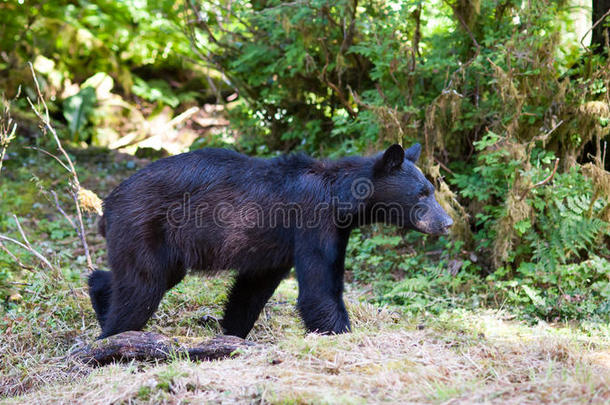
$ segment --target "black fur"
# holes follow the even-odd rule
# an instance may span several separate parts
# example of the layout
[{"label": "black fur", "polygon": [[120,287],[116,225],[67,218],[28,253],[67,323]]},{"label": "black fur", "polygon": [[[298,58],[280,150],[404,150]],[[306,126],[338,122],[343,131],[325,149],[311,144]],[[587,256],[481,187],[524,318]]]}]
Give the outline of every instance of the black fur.
[{"label": "black fur", "polygon": [[103,329],[104,322],[109,305],[111,293],[112,273],[105,271],[95,270],[89,277],[88,282],[89,288],[89,292],[93,308],[101,326]]},{"label": "black fur", "polygon": [[[451,224],[451,220],[434,199],[433,187],[413,164],[420,155],[419,144],[405,151],[396,144],[383,153],[372,157],[350,157],[335,161],[317,160],[300,154],[268,159],[251,158],[229,150],[205,149],[159,160],[138,172],[118,186],[105,200],[100,230],[107,240],[109,263],[113,273],[95,271],[89,279],[91,299],[105,337],[125,331],[141,329],[156,309],[165,292],[181,281],[188,270],[213,272],[233,268],[239,273],[229,295],[222,324],[225,333],[245,337],[251,329],[265,304],[291,267],[295,267],[299,285],[298,310],[308,330],[323,333],[342,333],[350,330],[350,322],[342,298],[345,251],[351,229],[364,224],[381,221],[430,233],[443,233]],[[423,211],[414,216],[413,209],[424,207]]]}]

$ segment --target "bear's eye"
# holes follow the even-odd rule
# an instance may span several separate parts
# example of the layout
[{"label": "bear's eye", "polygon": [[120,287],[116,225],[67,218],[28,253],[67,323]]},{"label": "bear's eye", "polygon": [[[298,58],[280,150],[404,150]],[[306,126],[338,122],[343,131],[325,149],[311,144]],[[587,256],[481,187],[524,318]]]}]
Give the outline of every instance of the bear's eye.
[{"label": "bear's eye", "polygon": [[423,188],[425,189],[420,190],[418,194],[418,198],[421,199],[425,198],[430,194],[428,189]]}]

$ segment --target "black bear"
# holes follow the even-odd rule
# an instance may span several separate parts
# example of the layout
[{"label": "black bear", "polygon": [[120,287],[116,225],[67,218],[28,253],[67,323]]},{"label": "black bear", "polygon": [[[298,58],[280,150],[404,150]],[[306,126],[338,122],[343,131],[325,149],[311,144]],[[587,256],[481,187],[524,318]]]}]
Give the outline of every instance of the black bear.
[{"label": "black bear", "polygon": [[345,253],[350,231],[358,226],[378,222],[393,224],[431,234],[445,234],[453,222],[435,199],[433,186],[414,164],[420,156],[421,146],[417,144],[406,150],[394,144],[384,152],[371,157],[348,157],[334,161],[314,159],[300,153],[268,159],[249,157],[230,150],[204,149],[158,160],[136,173],[114,189],[104,202],[104,214],[100,222],[100,231],[107,241],[110,272],[97,270],[89,277],[90,297],[102,330],[101,338],[129,330],[140,330],[156,310],[165,292],[181,281],[188,270],[212,272],[228,269],[237,270],[237,276],[230,292],[221,325],[226,334],[245,337],[252,328],[265,304],[284,277],[295,267],[299,290],[297,306],[306,329],[322,333],[342,333],[350,330],[350,322],[342,299]]}]

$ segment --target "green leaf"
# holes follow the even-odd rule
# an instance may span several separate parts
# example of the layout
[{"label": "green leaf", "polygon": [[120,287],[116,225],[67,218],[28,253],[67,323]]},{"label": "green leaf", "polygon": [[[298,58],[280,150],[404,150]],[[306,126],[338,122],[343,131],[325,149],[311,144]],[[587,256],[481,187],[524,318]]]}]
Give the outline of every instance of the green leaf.
[{"label": "green leaf", "polygon": [[75,141],[84,140],[81,135],[87,124],[95,107],[97,100],[95,90],[91,87],[84,87],[76,94],[64,100],[63,105],[63,113],[68,123],[68,127],[71,138]]},{"label": "green leaf", "polygon": [[545,300],[541,297],[538,294],[538,293],[528,286],[526,285],[522,285],[523,290],[535,305],[540,306],[545,306]]},{"label": "green leaf", "polygon": [[147,82],[140,78],[136,77],[135,82],[132,88],[133,93],[151,102],[159,101],[173,108],[177,107],[179,105],[180,101],[167,82],[163,80],[152,80]]},{"label": "green leaf", "polygon": [[521,236],[529,229],[531,228],[531,223],[529,219],[524,219],[515,223],[514,228],[519,234]]}]

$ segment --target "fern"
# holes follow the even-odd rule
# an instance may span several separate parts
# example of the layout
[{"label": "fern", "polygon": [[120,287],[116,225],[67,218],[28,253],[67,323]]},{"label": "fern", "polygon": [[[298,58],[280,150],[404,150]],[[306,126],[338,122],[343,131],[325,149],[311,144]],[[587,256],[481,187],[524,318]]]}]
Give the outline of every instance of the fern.
[{"label": "fern", "polygon": [[554,270],[558,264],[564,264],[575,258],[581,258],[581,252],[591,250],[597,250],[595,245],[597,240],[608,233],[608,224],[596,218],[587,218],[572,212],[571,216],[543,218],[540,222],[540,233],[531,233],[529,238],[533,249],[532,260],[542,266]]}]

